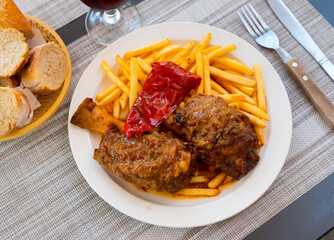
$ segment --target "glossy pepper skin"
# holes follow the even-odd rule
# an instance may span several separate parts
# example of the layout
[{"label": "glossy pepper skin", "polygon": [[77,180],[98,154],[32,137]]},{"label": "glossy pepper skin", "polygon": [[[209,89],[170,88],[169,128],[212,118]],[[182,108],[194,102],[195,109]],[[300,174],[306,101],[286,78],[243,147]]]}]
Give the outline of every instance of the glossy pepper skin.
[{"label": "glossy pepper skin", "polygon": [[201,78],[194,74],[189,72],[175,64],[171,62],[156,62],[152,64],[152,70],[147,79],[143,87],[131,109],[127,117],[124,129],[124,133],[129,137],[141,137],[143,132],[150,131],[168,118],[189,92],[192,89],[196,89],[199,85],[201,81]]}]

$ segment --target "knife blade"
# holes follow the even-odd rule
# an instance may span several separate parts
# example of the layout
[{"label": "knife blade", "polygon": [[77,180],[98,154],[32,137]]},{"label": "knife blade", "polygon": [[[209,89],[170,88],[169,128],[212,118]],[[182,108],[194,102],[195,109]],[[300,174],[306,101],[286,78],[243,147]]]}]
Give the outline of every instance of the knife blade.
[{"label": "knife blade", "polygon": [[282,23],[288,30],[297,41],[309,52],[322,67],[327,73],[331,78],[334,82],[334,66],[325,55],[322,51],[313,40],[298,20],[284,3],[282,0],[267,0],[271,8],[276,15]]}]

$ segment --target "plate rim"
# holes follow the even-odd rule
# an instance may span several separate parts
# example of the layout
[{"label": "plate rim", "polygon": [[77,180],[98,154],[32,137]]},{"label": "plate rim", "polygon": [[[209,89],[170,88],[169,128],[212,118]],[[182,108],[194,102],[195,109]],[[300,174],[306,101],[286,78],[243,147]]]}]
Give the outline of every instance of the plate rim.
[{"label": "plate rim", "polygon": [[[96,190],[88,179],[75,156],[73,149],[74,144],[71,140],[71,127],[75,127],[70,125],[71,111],[74,106],[72,105],[73,99],[76,94],[77,86],[73,94],[70,107],[68,123],[68,128],[69,140],[73,156],[81,174],[82,174],[86,181],[95,192],[105,201],[111,206],[115,208],[119,211],[131,217],[144,222],[160,226],[168,227],[183,228],[203,226],[221,221],[231,217],[241,212],[250,206],[263,196],[263,195],[273,183],[277,177],[285,163],[289,149],[291,144],[292,132],[292,118],[291,105],[285,88],[283,82],[278,74],[276,70],[273,66],[264,55],[253,46],[245,40],[238,36],[232,33],[220,28],[211,25],[189,22],[168,22],[159,24],[151,25],[128,34],[119,39],[112,44],[107,47],[100,52],[96,56],[87,67],[81,76],[78,84],[86,73],[95,60],[108,51],[109,48],[114,44],[121,41],[125,38],[137,34],[144,29],[146,30],[152,28],[154,28],[165,25],[188,25],[203,27],[207,27],[209,33],[211,28],[217,31],[221,31],[225,34],[229,34],[243,42],[246,46],[251,48],[263,57],[268,63],[274,71],[280,81],[280,84],[284,92],[286,102],[288,105],[287,114],[288,112],[287,118],[288,126],[286,135],[287,139],[286,146],[285,151],[282,155],[283,160],[281,165],[274,177],[268,181],[262,192],[254,199],[243,206],[241,210],[234,212],[223,218],[217,218],[209,220],[204,221],[200,223],[190,224],[180,224],[168,223],[152,221],[151,219],[145,218],[132,213],[127,212],[124,208],[114,203],[110,203],[110,199],[106,199],[106,197],[101,194],[100,190]],[[176,208],[173,206],[168,206],[165,208]],[[149,204],[154,205],[151,201]],[[161,208],[166,207],[160,205]],[[186,208],[194,208],[193,206]],[[140,200],[145,202],[145,200],[140,199]],[[86,130],[88,136],[88,131]]]}]

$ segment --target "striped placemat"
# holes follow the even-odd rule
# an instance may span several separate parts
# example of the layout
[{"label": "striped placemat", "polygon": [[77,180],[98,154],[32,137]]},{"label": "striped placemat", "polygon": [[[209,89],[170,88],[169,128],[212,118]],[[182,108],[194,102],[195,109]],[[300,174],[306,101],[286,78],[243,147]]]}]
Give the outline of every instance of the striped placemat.
[{"label": "striped placemat", "polygon": [[[229,0],[224,1],[208,0],[177,0],[171,1],[147,0],[137,5],[144,26],[169,21],[188,21],[204,23],[219,27],[231,32],[248,41],[266,56],[282,78],[291,102],[293,117],[293,136],[289,154],[285,165],[279,176],[267,192],[254,204],[244,211],[227,220],[207,226],[185,229],[177,229],[154,226],[133,219],[117,211],[102,200],[88,185],[76,166],[69,144],[67,128],[68,110],[73,92],[85,68],[103,48],[95,43],[86,35],[67,46],[72,60],[73,77],[68,95],[56,114],[41,127],[33,132],[16,140],[0,143],[0,238],[5,239],[181,239],[242,239],[334,171],[334,132],[326,125],[289,74],[275,52],[257,46],[239,21],[236,10],[250,1],[280,38],[281,45],[292,55],[297,57],[314,78],[327,95],[334,101],[334,84],[309,54],[296,42],[273,14],[265,1],[259,0],[248,1],[244,0],[237,1]],[[40,19],[57,29],[81,15],[89,9],[78,0],[37,0],[31,1],[15,0],[22,11]],[[330,59],[334,61],[334,28],[305,0],[284,0],[287,5]]]}]

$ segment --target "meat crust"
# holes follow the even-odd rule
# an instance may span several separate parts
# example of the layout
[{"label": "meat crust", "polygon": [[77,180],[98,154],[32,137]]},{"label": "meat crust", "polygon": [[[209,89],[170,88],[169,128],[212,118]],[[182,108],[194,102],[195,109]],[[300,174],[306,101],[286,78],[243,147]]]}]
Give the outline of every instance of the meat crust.
[{"label": "meat crust", "polygon": [[197,94],[190,98],[183,109],[177,109],[173,115],[165,123],[166,127],[174,132],[181,138],[193,144],[198,153],[198,157],[204,160],[210,164],[214,164],[223,171],[235,179],[239,179],[255,167],[259,159],[257,151],[259,147],[257,138],[247,116],[233,108],[227,106],[223,99],[219,97]]},{"label": "meat crust", "polygon": [[86,98],[80,105],[72,117],[70,122],[75,125],[83,128],[103,133],[110,128],[111,125],[115,125],[122,131],[124,127],[124,123],[121,121],[116,119],[111,115],[103,108],[100,107],[94,102],[92,98]]},{"label": "meat crust", "polygon": [[173,193],[185,187],[189,184],[192,175],[194,171],[194,163],[196,159],[196,154],[178,139],[164,133],[153,132],[148,134],[143,135],[140,139],[136,138],[129,138],[124,134],[114,127],[105,132],[99,147],[94,153],[94,159],[98,161],[101,165],[111,172],[141,188],[150,188],[159,191],[167,191]]}]

